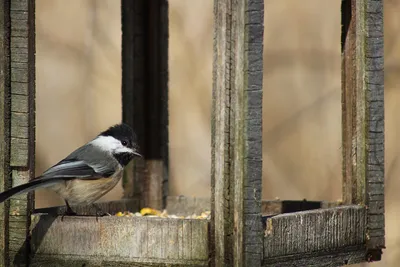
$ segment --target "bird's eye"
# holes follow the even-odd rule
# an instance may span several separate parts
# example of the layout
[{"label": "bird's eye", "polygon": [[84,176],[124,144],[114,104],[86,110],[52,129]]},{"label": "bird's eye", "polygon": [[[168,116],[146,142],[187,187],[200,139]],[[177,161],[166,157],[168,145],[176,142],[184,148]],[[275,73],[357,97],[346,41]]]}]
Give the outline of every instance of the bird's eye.
[{"label": "bird's eye", "polygon": [[127,145],[127,141],[123,141],[121,142],[123,146],[126,146]]}]

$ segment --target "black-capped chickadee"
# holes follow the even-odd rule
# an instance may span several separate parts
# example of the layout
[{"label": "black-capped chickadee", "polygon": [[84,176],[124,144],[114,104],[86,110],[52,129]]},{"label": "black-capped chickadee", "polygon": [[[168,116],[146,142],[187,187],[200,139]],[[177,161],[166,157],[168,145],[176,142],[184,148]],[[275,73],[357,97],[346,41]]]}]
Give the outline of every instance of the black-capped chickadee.
[{"label": "black-capped chickadee", "polygon": [[113,126],[104,131],[91,141],[76,150],[58,163],[47,170],[40,176],[33,179],[29,182],[10,189],[4,192],[0,193],[0,203],[17,194],[25,193],[36,189],[45,187],[53,190],[59,194],[65,201],[67,208],[66,215],[71,215],[75,214],[69,205],[90,205],[115,187],[123,175],[123,168],[135,157],[143,157],[139,153],[139,148],[136,135],[130,126],[122,123]]}]

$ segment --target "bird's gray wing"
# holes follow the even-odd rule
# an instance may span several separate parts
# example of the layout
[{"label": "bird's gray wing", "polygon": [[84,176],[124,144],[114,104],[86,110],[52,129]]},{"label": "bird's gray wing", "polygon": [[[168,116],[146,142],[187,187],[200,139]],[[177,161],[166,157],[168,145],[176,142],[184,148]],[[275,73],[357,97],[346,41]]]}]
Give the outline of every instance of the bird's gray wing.
[{"label": "bird's gray wing", "polygon": [[115,171],[117,166],[117,162],[111,155],[107,155],[106,153],[91,145],[86,145],[76,150],[63,160],[58,163],[47,170],[39,177],[39,179],[46,178],[64,178],[93,179],[97,179],[111,176]]}]

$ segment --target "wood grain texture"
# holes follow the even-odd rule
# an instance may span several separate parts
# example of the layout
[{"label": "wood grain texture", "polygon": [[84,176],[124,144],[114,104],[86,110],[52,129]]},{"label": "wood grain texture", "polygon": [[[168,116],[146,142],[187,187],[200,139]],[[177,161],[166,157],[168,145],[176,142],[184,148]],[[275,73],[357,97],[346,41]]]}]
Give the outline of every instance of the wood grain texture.
[{"label": "wood grain texture", "polygon": [[[33,0],[17,0],[10,2],[10,7],[8,11],[10,16],[10,34],[9,51],[10,59],[9,63],[10,71],[10,78],[9,82],[11,103],[10,107],[9,142],[10,151],[9,170],[12,187],[28,182],[34,175],[35,131],[35,8]],[[24,266],[28,264],[29,253],[27,239],[30,222],[30,214],[33,207],[33,203],[32,194],[13,196],[6,204],[7,206],[9,202],[8,215],[8,228],[5,229],[8,231],[8,246],[6,254],[8,263],[13,265]]]},{"label": "wood grain texture", "polygon": [[385,247],[384,228],[384,113],[384,68],[383,45],[383,1],[361,0],[363,1],[348,0],[342,2],[342,93],[343,149],[343,174],[344,178],[343,195],[344,202],[348,204],[362,204],[368,206],[367,227],[367,246],[375,256],[371,256],[371,260],[380,260],[380,250]]},{"label": "wood grain texture", "polygon": [[211,131],[212,131],[211,140],[211,186],[212,190],[211,201],[211,254],[212,266],[233,266],[233,246],[232,248],[233,222],[231,197],[230,176],[230,131],[229,118],[230,96],[230,79],[231,33],[232,24],[230,20],[231,12],[231,1],[214,1],[214,32],[213,77],[212,104]]},{"label": "wood grain texture", "polygon": [[123,121],[131,125],[137,133],[141,150],[145,158],[136,161],[132,171],[125,176],[124,183],[125,197],[141,198],[141,207],[148,206],[159,209],[165,208],[168,180],[168,56],[168,4],[167,0],[157,1],[127,1],[122,1],[122,84],[123,106]]},{"label": "wood grain texture", "polygon": [[200,262],[194,261],[171,261],[167,263],[159,263],[155,262],[143,261],[138,260],[137,262],[127,261],[123,258],[101,257],[93,256],[89,257],[73,256],[67,255],[60,259],[60,258],[49,255],[37,255],[34,260],[29,266],[44,267],[69,267],[73,266],[86,267],[199,267],[208,266],[207,263]]},{"label": "wood grain texture", "polygon": [[[3,191],[10,188],[11,183],[10,156],[11,112],[10,64],[10,0],[1,1],[0,12],[0,190]],[[9,202],[0,205],[0,267],[9,266],[9,262],[8,253],[9,249],[8,245],[9,235],[9,219],[8,215],[9,211]]]},{"label": "wood grain texture", "polygon": [[348,247],[335,251],[323,252],[305,253],[301,255],[290,255],[286,257],[278,257],[264,262],[262,266],[285,267],[301,266],[314,267],[337,267],[347,265],[360,263],[365,260],[365,248],[362,246],[358,246],[354,247]]},{"label": "wood grain texture", "polygon": [[[275,216],[267,219],[264,241],[264,263],[274,263],[303,258],[307,254],[316,256],[321,255],[331,256],[337,253],[349,252],[360,249],[365,245],[366,237],[366,210],[364,207],[353,205],[355,206],[345,206],[333,208],[284,214]],[[365,247],[364,248],[364,260],[366,254]]]},{"label": "wood grain texture", "polygon": [[212,216],[213,220],[212,237],[215,245],[213,249],[216,266],[261,266],[262,254],[261,192],[262,172],[262,88],[263,66],[263,24],[264,2],[260,0],[215,0],[214,5],[214,53],[212,136]]},{"label": "wood grain texture", "polygon": [[[62,222],[60,217],[44,216],[33,216],[31,244],[32,252],[32,263],[34,267],[44,260],[61,264],[67,256],[72,260],[84,260],[94,265],[108,262],[109,266],[119,266],[117,262],[122,262],[146,266],[152,264],[156,266],[177,266],[185,264],[185,266],[206,266],[208,262],[208,230],[209,220],[169,219],[141,217],[100,217],[98,223],[94,217],[65,217]],[[115,265],[110,264],[115,261]]]},{"label": "wood grain texture", "polygon": [[[121,200],[95,203],[97,207],[103,211],[113,215],[117,213],[126,211],[135,212],[139,211],[139,200],[131,199],[123,199]],[[36,214],[46,214],[54,216],[63,215],[66,210],[66,205],[46,208],[35,209],[34,212]],[[78,215],[89,216],[96,216],[96,208],[89,206],[70,206]]]},{"label": "wood grain texture", "polygon": [[[261,200],[261,212],[263,216],[270,216],[279,214],[284,213],[302,211],[313,209],[320,209],[336,207],[341,205],[341,202],[318,201],[296,200]],[[197,197],[181,196],[168,196],[167,199],[167,210],[169,214],[175,214],[181,216],[187,216],[195,213],[197,214],[211,209],[210,198]]]}]

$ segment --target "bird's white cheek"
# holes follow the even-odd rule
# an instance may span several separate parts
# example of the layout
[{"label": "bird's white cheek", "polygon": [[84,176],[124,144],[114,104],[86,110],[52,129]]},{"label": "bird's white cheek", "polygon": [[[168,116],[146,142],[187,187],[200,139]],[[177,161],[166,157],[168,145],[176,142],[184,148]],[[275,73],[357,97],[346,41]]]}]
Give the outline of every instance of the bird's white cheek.
[{"label": "bird's white cheek", "polygon": [[118,147],[114,150],[114,153],[118,154],[121,153],[133,153],[133,150],[129,148],[122,146]]},{"label": "bird's white cheek", "polygon": [[91,143],[99,148],[104,151],[113,152],[120,148],[124,148],[123,147],[119,140],[116,139],[110,136],[100,136],[91,142]]}]

